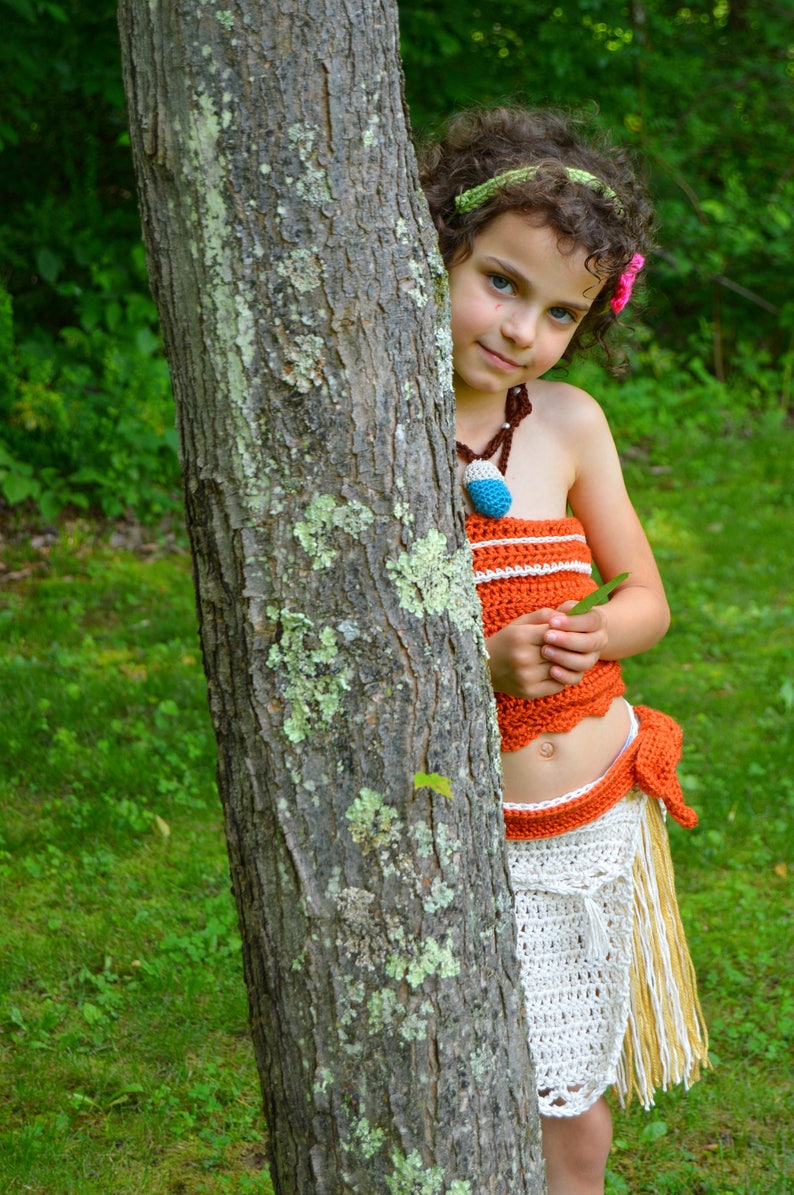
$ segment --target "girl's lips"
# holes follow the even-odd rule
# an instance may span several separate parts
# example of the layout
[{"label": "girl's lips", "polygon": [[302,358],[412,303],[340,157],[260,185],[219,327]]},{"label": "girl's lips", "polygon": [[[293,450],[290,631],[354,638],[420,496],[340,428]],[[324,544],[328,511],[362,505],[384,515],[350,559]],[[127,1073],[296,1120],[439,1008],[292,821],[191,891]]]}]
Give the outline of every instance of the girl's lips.
[{"label": "girl's lips", "polygon": [[505,357],[484,345],[480,343],[480,348],[491,363],[504,370],[513,370],[521,368],[519,364]]}]

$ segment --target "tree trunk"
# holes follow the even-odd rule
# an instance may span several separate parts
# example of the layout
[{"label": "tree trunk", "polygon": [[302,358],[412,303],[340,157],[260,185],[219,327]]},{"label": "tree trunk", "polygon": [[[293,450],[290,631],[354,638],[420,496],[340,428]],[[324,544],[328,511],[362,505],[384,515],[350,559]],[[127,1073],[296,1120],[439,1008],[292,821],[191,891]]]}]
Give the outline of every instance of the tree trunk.
[{"label": "tree trunk", "polygon": [[201,634],[256,1055],[263,1088],[275,1189],[281,1195],[348,1192],[363,1195],[522,1195],[543,1190],[535,1093],[524,1028],[497,785],[496,742],[463,522],[453,486],[448,344],[442,307],[444,280],[405,128],[394,2],[362,8],[337,0],[232,0],[229,9],[182,0],[120,0],[120,22],[135,164],[152,284],[159,307],[175,391]]}]

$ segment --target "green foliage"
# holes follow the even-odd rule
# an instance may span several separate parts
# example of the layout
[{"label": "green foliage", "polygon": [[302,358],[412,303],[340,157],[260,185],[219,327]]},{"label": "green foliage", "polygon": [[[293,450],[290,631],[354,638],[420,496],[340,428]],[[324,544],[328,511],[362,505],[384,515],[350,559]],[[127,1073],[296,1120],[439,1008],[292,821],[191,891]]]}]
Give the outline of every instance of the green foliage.
[{"label": "green foliage", "polygon": [[179,478],[168,375],[161,348],[156,311],[148,291],[131,170],[114,3],[79,0],[67,6],[23,0],[0,0],[4,29],[0,60],[5,85],[0,123],[0,261],[4,262],[0,291],[0,418],[3,426],[0,491],[9,504],[32,498],[49,520],[65,505],[92,505],[111,517],[132,506],[146,518],[176,506]]},{"label": "green foliage", "polygon": [[89,290],[91,265],[104,259],[128,259],[130,245],[139,239],[139,224],[134,203],[114,4],[106,0],[74,0],[67,6],[28,0],[0,0],[4,32],[0,50],[0,69],[4,82],[0,138],[3,201],[0,222],[0,258],[22,328],[44,327],[52,334],[72,319],[70,297],[55,290],[59,281]]},{"label": "green foliage", "polygon": [[[662,422],[698,406],[697,391],[739,425],[772,406],[790,406],[793,363],[794,312],[782,263],[790,259],[794,189],[788,150],[792,120],[792,34],[785,7],[749,0],[677,7],[650,0],[620,10],[602,0],[543,6],[534,0],[481,0],[474,8],[439,0],[432,5],[400,0],[406,90],[414,126],[420,134],[461,105],[512,99],[598,110],[600,122],[644,161],[660,216],[659,249],[648,269],[651,290],[622,407],[652,435],[659,379],[669,391]],[[3,421],[0,496],[10,503],[36,502],[47,519],[63,506],[91,504],[110,516],[131,506],[146,518],[175,503],[178,477],[166,369],[142,262],[113,1],[0,0],[4,31],[0,63],[5,85],[0,113],[0,286],[13,297],[13,317],[0,292],[0,417]]]},{"label": "green foliage", "polygon": [[33,498],[46,519],[52,519],[66,504],[86,508],[90,502],[111,518],[132,507],[148,518],[176,507],[179,480],[176,431],[174,427],[168,372],[161,350],[154,304],[141,290],[144,280],[142,245],[134,245],[127,270],[118,265],[91,268],[92,289],[75,294],[76,325],[61,327],[56,339],[37,329],[26,342],[15,344],[10,297],[0,286],[0,349],[3,353],[0,400],[3,435],[0,445],[0,492],[10,505]]}]

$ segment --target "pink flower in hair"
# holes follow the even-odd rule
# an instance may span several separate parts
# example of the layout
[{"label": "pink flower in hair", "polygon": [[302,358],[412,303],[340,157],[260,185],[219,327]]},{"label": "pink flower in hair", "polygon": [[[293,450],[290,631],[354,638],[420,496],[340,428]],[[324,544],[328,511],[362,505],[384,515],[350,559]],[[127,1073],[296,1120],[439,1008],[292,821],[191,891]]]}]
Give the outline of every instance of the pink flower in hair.
[{"label": "pink flower in hair", "polygon": [[625,307],[630,298],[636,276],[645,264],[645,258],[640,254],[635,254],[617,282],[610,304],[613,311],[616,315]]}]

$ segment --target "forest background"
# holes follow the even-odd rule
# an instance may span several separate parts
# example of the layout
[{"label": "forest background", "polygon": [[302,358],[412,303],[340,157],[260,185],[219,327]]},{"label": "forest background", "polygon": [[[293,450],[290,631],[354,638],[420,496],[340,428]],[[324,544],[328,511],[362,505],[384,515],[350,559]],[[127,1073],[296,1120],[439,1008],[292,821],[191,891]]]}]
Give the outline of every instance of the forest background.
[{"label": "forest background", "polygon": [[[549,6],[530,0],[462,6],[450,0],[425,4],[402,1],[400,9],[406,89],[413,128],[419,137],[459,106],[510,98],[594,109],[614,136],[639,152],[659,212],[659,250],[650,264],[652,299],[633,333],[632,386],[621,391],[621,408],[630,402],[632,436],[656,434],[675,424],[721,427],[791,403],[794,325],[791,274],[794,186],[791,149],[794,71],[790,10],[783,0],[725,0],[683,7],[657,0],[636,0],[628,7],[596,0]],[[147,281],[133,185],[113,0],[0,0],[4,34],[0,48],[3,94],[0,103],[0,492],[10,504],[33,498],[49,518],[67,503],[113,516],[131,508],[149,519],[178,502],[176,445],[168,378]]]},{"label": "forest background", "polygon": [[[113,2],[2,0],[0,128],[0,584],[2,743],[0,865],[4,919],[0,935],[0,1187],[42,1193],[268,1191],[234,920],[212,773],[212,752],[182,532],[179,472],[168,374],[148,287],[132,178]],[[683,781],[690,801],[707,814],[694,835],[672,834],[687,922],[713,1033],[715,1072],[688,1096],[666,1095],[650,1118],[635,1110],[619,1117],[609,1192],[781,1193],[794,1189],[790,1114],[794,996],[791,985],[792,712],[790,566],[792,552],[791,417],[794,316],[792,293],[794,46],[788,3],[765,0],[696,4],[485,2],[462,12],[457,0],[400,6],[407,101],[417,137],[461,105],[510,99],[586,109],[643,160],[659,217],[658,248],[648,266],[648,300],[629,309],[628,375],[617,382],[588,364],[572,375],[605,402],[634,495],[661,563],[676,618],[662,649],[627,669],[632,696],[669,710],[688,727]]]}]

